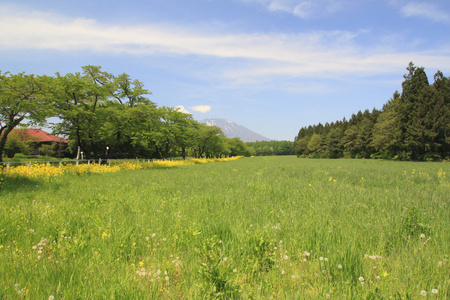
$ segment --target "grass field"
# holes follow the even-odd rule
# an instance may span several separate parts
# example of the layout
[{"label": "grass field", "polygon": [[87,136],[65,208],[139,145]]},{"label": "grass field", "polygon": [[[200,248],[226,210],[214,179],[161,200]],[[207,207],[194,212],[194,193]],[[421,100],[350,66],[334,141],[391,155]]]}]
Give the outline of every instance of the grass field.
[{"label": "grass field", "polygon": [[1,175],[0,204],[0,299],[193,299],[216,298],[247,299],[393,299],[450,299],[450,180],[445,173],[449,168],[449,163],[399,162],[368,160],[311,160],[292,157],[253,157],[230,161],[161,168],[150,168],[99,174],[69,172],[46,178]]}]

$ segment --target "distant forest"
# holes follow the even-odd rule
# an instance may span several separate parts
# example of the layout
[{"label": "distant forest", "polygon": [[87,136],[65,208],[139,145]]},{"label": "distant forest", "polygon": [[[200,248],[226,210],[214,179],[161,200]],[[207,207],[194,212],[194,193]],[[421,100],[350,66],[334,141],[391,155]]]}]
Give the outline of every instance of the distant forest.
[{"label": "distant forest", "polygon": [[407,68],[408,73],[404,77],[402,85],[402,92],[395,91],[392,98],[385,104],[381,110],[374,109],[371,111],[367,110],[353,114],[349,120],[344,119],[340,121],[301,128],[295,139],[295,154],[301,157],[320,158],[376,158],[402,160],[441,160],[450,158],[450,82],[448,77],[444,77],[442,72],[438,71],[434,76],[434,83],[430,84],[423,67],[417,67],[411,62]]},{"label": "distant forest", "polygon": [[251,150],[252,155],[260,156],[283,155],[294,155],[294,143],[291,141],[258,141],[254,142],[247,142],[246,144]]}]

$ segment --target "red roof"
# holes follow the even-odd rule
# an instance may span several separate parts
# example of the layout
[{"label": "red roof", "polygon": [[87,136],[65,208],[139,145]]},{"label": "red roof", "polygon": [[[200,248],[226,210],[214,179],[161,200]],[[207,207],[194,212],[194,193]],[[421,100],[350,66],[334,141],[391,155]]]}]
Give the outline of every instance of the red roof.
[{"label": "red roof", "polygon": [[69,142],[67,140],[48,133],[39,129],[15,129],[10,133],[13,134],[15,133],[13,132],[24,131],[28,137],[33,138],[39,142],[60,142],[65,143]]}]

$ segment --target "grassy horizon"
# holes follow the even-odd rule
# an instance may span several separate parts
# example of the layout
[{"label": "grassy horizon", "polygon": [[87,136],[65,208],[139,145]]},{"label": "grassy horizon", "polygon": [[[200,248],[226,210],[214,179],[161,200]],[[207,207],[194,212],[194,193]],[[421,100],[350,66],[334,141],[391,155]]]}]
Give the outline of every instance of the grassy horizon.
[{"label": "grassy horizon", "polygon": [[3,187],[0,191],[0,257],[1,276],[0,298],[48,299],[52,295],[55,299],[142,298],[216,298],[255,299],[280,298],[313,299],[317,298],[350,299],[420,298],[425,291],[428,297],[443,299],[450,297],[450,217],[449,200],[450,182],[445,173],[449,163],[403,162],[368,160],[310,160],[287,157],[252,157],[232,161],[163,168],[154,168],[77,176],[69,173],[46,180],[4,177]]}]

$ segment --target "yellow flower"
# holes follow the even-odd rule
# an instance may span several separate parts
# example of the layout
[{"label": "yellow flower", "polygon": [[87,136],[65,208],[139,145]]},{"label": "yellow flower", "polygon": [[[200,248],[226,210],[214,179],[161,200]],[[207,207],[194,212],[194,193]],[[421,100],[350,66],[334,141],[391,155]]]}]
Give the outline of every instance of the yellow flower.
[{"label": "yellow flower", "polygon": [[139,261],[139,265],[141,268],[144,264],[145,263],[141,261],[140,263]]},{"label": "yellow flower", "polygon": [[108,235],[106,232],[103,232],[101,236],[102,238],[102,239],[109,236]]}]

